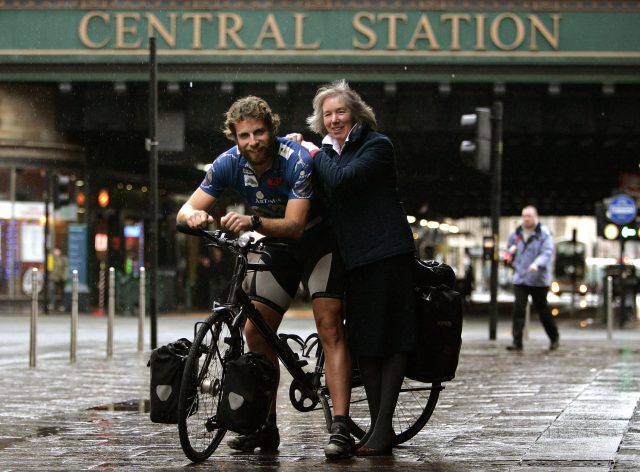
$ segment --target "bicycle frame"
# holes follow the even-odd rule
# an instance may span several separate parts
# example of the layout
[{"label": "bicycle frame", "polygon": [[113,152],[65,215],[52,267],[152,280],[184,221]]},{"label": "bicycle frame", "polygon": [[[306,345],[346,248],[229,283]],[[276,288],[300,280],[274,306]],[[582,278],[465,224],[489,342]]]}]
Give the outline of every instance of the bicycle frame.
[{"label": "bicycle frame", "polygon": [[[287,342],[288,335],[278,335],[268,324],[242,287],[242,283],[248,271],[269,271],[273,268],[266,264],[248,262],[247,253],[263,253],[263,246],[253,251],[251,245],[242,248],[229,245],[224,246],[236,253],[235,264],[226,301],[220,305],[214,306],[213,311],[228,310],[233,320],[232,324],[242,334],[245,321],[250,320],[260,334],[274,351],[287,370],[293,378],[293,386],[299,390],[305,398],[313,402],[312,408],[301,409],[300,404],[292,403],[299,411],[308,411],[317,405],[318,401],[327,402],[326,397],[320,390],[320,380],[325,355],[321,352],[313,372],[310,376],[301,368],[309,363],[305,360],[301,360],[297,354],[290,348]],[[182,231],[205,237],[217,245],[224,241],[224,234],[219,232],[210,233],[204,230],[189,230],[185,231],[183,227]],[[300,339],[300,343],[304,350],[304,345]],[[197,332],[197,323],[195,329]]]}]

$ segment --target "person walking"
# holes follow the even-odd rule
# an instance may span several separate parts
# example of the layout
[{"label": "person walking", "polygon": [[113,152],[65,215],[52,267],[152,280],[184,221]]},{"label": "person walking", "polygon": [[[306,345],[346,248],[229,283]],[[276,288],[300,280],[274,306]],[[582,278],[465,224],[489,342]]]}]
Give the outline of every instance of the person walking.
[{"label": "person walking", "polygon": [[62,252],[60,248],[56,247],[53,251],[53,263],[51,272],[49,276],[54,286],[54,308],[59,311],[64,311],[65,308],[64,303],[64,290],[67,279],[68,261],[67,257]]},{"label": "person walking", "polygon": [[[334,416],[331,435],[325,449],[326,457],[334,459],[352,455],[354,445],[349,435],[348,420],[351,385],[351,362],[343,331],[342,302],[344,291],[344,266],[331,228],[320,200],[315,198],[311,182],[312,168],[309,153],[297,143],[276,136],[280,119],[260,97],[248,96],[235,101],[226,113],[224,134],[237,145],[216,157],[202,182],[178,212],[177,223],[194,227],[205,227],[215,221],[208,212],[225,190],[230,189],[240,193],[252,209],[254,215],[244,215],[231,211],[220,219],[221,228],[234,232],[255,231],[266,236],[299,240],[298,247],[270,249],[265,261],[277,268],[269,272],[254,272],[248,276],[249,296],[272,329],[276,331],[302,280],[309,289],[312,299],[312,309],[325,356],[326,381],[331,395]],[[262,451],[277,450],[280,442],[276,419],[275,397],[267,421],[257,432],[232,438],[227,444],[234,450],[251,451],[259,447]],[[276,355],[251,322],[247,320],[245,331],[249,350],[267,355],[279,371],[279,363]]]},{"label": "person walking", "polygon": [[523,332],[525,321],[525,313],[529,296],[550,341],[550,349],[555,351],[559,346],[559,333],[547,301],[547,296],[552,277],[552,268],[554,249],[554,242],[550,229],[538,221],[538,214],[535,206],[526,206],[522,211],[522,218],[521,223],[509,237],[507,241],[508,250],[505,254],[505,261],[513,267],[514,302],[512,315],[513,319],[512,330],[513,341],[506,349],[513,351],[521,351],[523,347]]},{"label": "person walking", "polygon": [[367,396],[371,418],[371,427],[356,452],[360,457],[391,454],[395,435],[392,424],[395,408],[404,377],[407,355],[416,349],[415,327],[416,320],[412,278],[415,250],[413,236],[399,197],[394,146],[388,137],[376,131],[377,123],[374,112],[344,79],[319,87],[313,101],[313,114],[306,119],[310,129],[324,136],[321,149],[306,140],[298,132],[287,135],[309,149],[313,157],[313,169],[329,199],[330,213],[347,273],[346,311],[347,337],[352,356],[356,358]]}]

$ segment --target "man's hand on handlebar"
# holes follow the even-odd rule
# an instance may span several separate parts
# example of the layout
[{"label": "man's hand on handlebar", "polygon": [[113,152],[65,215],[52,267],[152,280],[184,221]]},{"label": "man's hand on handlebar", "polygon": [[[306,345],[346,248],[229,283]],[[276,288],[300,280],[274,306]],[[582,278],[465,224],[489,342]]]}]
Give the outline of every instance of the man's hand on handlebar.
[{"label": "man's hand on handlebar", "polygon": [[185,220],[186,225],[191,228],[206,228],[210,224],[214,222],[214,218],[205,211],[199,210],[194,210],[192,214],[188,216]]},{"label": "man's hand on handlebar", "polygon": [[237,233],[241,231],[247,231],[252,230],[252,224],[250,215],[244,215],[234,212],[230,212],[223,216],[220,221],[222,228]]}]

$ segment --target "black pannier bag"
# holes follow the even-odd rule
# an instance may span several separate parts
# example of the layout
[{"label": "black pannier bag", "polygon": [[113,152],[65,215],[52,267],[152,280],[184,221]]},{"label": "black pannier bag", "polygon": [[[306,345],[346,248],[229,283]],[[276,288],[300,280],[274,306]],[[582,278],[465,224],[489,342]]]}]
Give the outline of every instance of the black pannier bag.
[{"label": "black pannier bag", "polygon": [[414,270],[415,278],[416,316],[417,317],[418,351],[412,354],[407,363],[406,377],[423,382],[439,382],[451,380],[455,377],[461,346],[462,316],[462,299],[460,293],[454,290],[455,282],[455,275],[451,267],[445,264],[432,261],[421,261],[417,259]]},{"label": "black pannier bag", "polygon": [[277,389],[277,370],[270,360],[260,353],[248,352],[238,358],[228,362],[225,367],[225,376],[222,395],[218,407],[216,422],[218,426],[241,434],[248,434],[254,432],[266,422],[272,401]]},{"label": "black pannier bag", "polygon": [[414,262],[414,268],[413,272],[415,285],[419,287],[437,287],[441,285],[444,285],[450,288],[455,288],[456,280],[455,274],[453,270],[449,265],[432,260],[421,260],[415,257]]},{"label": "black pannier bag", "polygon": [[152,422],[174,424],[178,424],[178,400],[185,361],[192,343],[187,338],[182,338],[174,342],[158,348],[152,351],[148,365],[151,369],[150,376],[150,418]]}]

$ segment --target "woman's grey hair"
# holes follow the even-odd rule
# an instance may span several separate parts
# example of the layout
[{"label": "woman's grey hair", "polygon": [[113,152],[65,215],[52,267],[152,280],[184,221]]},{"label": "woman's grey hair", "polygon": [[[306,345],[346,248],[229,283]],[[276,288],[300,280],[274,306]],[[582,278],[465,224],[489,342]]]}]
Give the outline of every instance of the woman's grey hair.
[{"label": "woman's grey hair", "polygon": [[344,79],[342,79],[322,86],[318,89],[312,103],[313,105],[313,114],[307,117],[306,121],[310,129],[318,134],[323,135],[327,133],[323,118],[323,103],[327,98],[335,96],[340,96],[343,100],[346,106],[350,111],[355,122],[360,122],[368,124],[374,130],[378,129],[375,114],[371,107],[365,103],[358,93],[354,91]]}]

